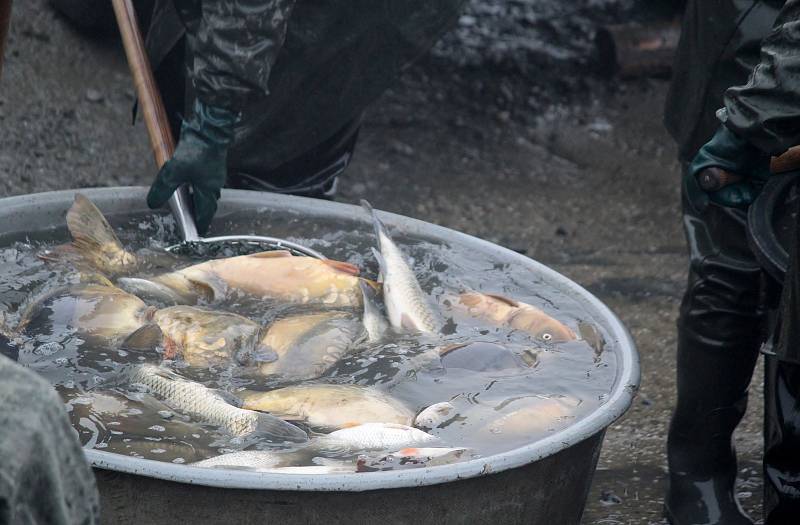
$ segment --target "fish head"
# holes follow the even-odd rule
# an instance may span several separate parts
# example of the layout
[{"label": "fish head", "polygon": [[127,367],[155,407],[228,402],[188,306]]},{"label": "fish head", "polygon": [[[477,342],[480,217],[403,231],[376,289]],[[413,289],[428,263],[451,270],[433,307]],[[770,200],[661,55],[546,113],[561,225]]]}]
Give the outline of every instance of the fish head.
[{"label": "fish head", "polygon": [[532,306],[526,305],[528,307],[518,310],[508,324],[513,328],[521,330],[529,333],[539,340],[546,343],[561,343],[575,340],[577,337],[575,333],[563,323]]},{"label": "fish head", "polygon": [[239,315],[188,306],[174,306],[157,311],[154,315],[154,321],[160,328],[169,344],[174,345],[174,351],[191,366],[205,367],[228,362],[257,345],[260,328],[258,324]]}]

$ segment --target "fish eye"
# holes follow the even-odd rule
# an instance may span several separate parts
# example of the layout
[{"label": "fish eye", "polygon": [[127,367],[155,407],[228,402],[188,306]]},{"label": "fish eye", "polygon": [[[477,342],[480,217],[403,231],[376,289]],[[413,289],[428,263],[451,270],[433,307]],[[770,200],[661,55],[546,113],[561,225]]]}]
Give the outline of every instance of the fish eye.
[{"label": "fish eye", "polygon": [[541,337],[544,341],[551,341],[553,338],[553,336],[549,333],[543,333]]}]

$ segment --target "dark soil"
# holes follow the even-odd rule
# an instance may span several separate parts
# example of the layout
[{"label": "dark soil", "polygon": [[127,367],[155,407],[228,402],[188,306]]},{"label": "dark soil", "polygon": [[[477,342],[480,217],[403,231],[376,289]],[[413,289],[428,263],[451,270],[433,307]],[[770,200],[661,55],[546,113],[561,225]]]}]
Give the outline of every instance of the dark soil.
[{"label": "dark soil", "polygon": [[[353,166],[342,181],[339,199],[350,203],[367,197],[376,207],[451,227],[515,249],[551,266],[594,292],[618,313],[635,337],[642,359],[641,393],[629,413],[609,429],[583,521],[587,524],[662,524],[661,505],[665,476],[665,431],[674,401],[675,318],[685,279],[686,257],[679,210],[679,172],[673,144],[660,123],[666,84],[664,80],[604,81],[594,68],[591,42],[596,25],[636,17],[671,15],[673,2],[646,2],[663,10],[657,12],[624,0],[530,1],[471,1],[455,32],[443,39],[432,56],[409,70],[400,83],[377,102],[367,116]],[[145,185],[153,178],[154,168],[142,124],[130,126],[133,95],[123,54],[112,38],[91,39],[75,31],[42,0],[15,1],[8,57],[0,89],[0,196],[91,186]],[[741,500],[754,517],[760,513],[761,387],[751,395],[751,410],[738,432],[737,443],[742,463]]]}]

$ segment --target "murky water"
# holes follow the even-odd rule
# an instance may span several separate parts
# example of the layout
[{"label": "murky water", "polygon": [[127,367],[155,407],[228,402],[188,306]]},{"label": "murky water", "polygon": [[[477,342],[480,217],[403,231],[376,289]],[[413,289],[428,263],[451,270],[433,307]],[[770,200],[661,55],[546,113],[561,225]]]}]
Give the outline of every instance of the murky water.
[{"label": "murky water", "polygon": [[[415,413],[437,403],[450,402],[454,408],[446,419],[427,431],[441,439],[435,446],[467,448],[460,461],[488,455],[528,444],[570,426],[603,404],[613,385],[617,367],[601,326],[573,299],[547,285],[535,272],[495,260],[457,244],[447,245],[419,235],[389,229],[410,258],[421,285],[446,319],[446,336],[391,335],[378,343],[359,342],[328,370],[308,383],[355,384],[377,389],[404,404]],[[311,445],[276,444],[256,436],[232,436],[220,427],[194,418],[139,387],[125,382],[125,371],[139,363],[161,364],[185,378],[228,394],[239,395],[245,390],[265,391],[296,384],[279,376],[263,376],[231,360],[204,367],[192,366],[162,349],[140,350],[122,349],[119,344],[125,333],[99,338],[80,337],[74,324],[81,319],[70,293],[65,290],[87,276],[70,267],[49,264],[35,256],[67,238],[61,231],[13,240],[0,250],[0,305],[7,333],[25,319],[25,331],[2,345],[2,352],[47,378],[62,395],[73,424],[84,446],[124,455],[177,463],[188,463],[239,450],[273,450],[290,456],[294,465],[322,465],[327,460],[353,461],[362,451],[321,451],[312,445],[331,429],[298,424],[312,436]],[[307,237],[291,239],[307,244],[332,258],[356,264],[364,276],[376,278],[377,265],[369,249],[375,244],[371,228],[357,221],[342,225],[262,213],[255,221],[250,214],[228,215],[228,232],[257,232],[290,237],[292,231],[307,231]],[[453,295],[466,289],[500,294],[535,305],[584,336],[575,342],[553,343],[475,319],[452,307]],[[198,262],[161,256],[159,249],[175,241],[171,219],[146,215],[118,223],[117,233],[127,247],[155,261],[146,274]],[[264,326],[310,309],[240,296],[236,300],[207,306],[239,314]],[[462,343],[471,343],[438,359],[439,349]],[[377,468],[400,468],[401,464],[379,463]],[[96,321],[117,328],[109,317]],[[373,459],[394,451],[370,452]],[[359,319],[360,309],[346,312]]]}]

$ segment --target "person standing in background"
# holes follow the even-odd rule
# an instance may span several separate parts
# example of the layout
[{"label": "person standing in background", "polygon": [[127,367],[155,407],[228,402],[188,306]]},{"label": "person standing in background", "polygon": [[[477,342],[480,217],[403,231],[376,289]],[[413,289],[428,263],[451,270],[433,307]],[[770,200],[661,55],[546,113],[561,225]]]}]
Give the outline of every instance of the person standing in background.
[{"label": "person standing in background", "polygon": [[[685,174],[682,195],[683,219],[690,255],[688,282],[678,321],[677,376],[678,397],[668,436],[669,487],[665,500],[665,512],[673,525],[705,524],[742,525],[754,523],[741,509],[734,492],[738,464],[732,442],[732,434],[745,413],[749,385],[764,336],[763,286],[761,269],[746,241],[746,209],[761,181],[756,180],[724,188],[709,198],[697,185],[693,160],[721,126],[716,114],[723,105],[745,108],[736,102],[746,100],[755,89],[734,90],[725,101],[723,96],[729,87],[744,84],[761,59],[762,41],[769,34],[781,9],[797,3],[780,0],[690,0],[686,3],[681,37],[674,68],[674,76],[666,106],[665,125],[677,143]],[[747,118],[753,128],[763,125],[769,118],[754,106]],[[722,128],[722,140],[729,138],[729,128]],[[800,90],[800,83],[796,79],[790,87]],[[759,157],[753,146],[747,152]],[[773,105],[769,111],[781,111]],[[765,153],[760,160],[769,160]]]}]

